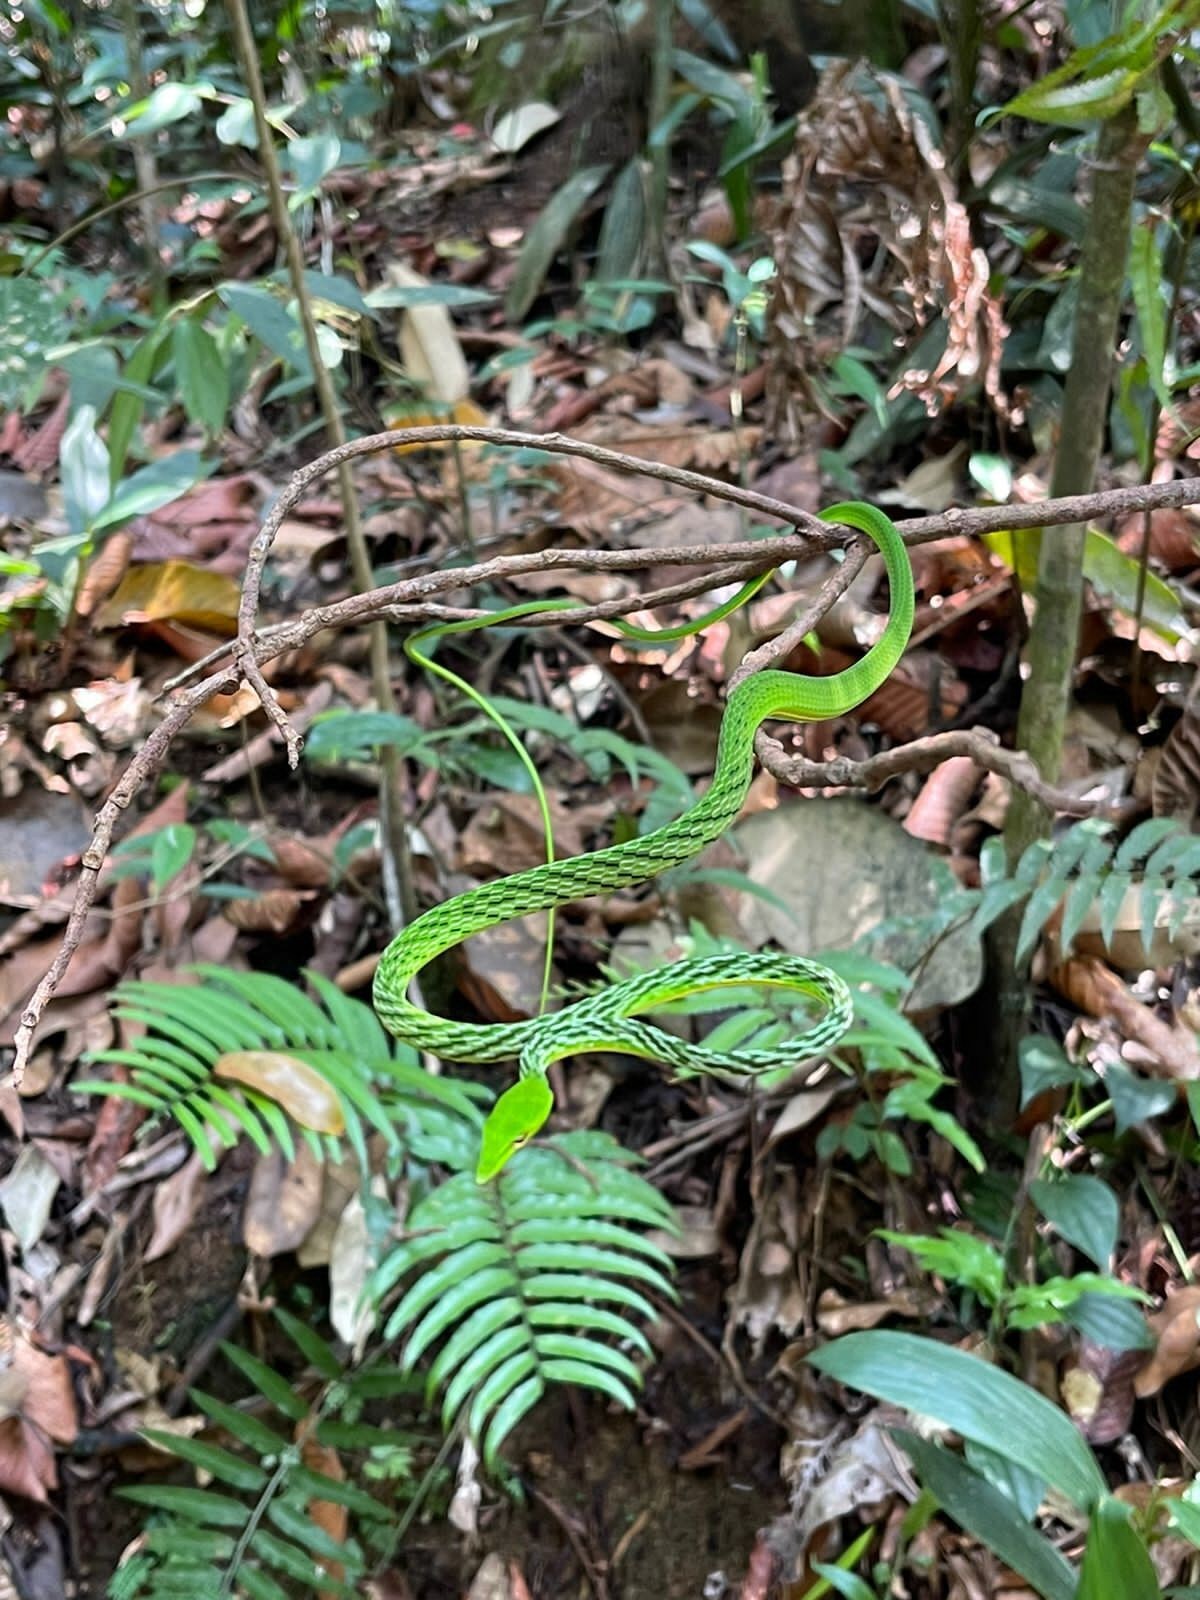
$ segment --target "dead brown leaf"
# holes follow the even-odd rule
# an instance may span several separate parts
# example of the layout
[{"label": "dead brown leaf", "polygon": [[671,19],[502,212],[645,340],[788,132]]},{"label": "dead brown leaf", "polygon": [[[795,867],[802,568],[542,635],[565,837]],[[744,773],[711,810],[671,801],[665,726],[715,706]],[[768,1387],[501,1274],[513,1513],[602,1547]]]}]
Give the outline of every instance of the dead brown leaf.
[{"label": "dead brown leaf", "polygon": [[[501,792],[486,796],[460,837],[459,867],[473,876],[504,876],[542,864],[546,859],[546,843],[540,811],[535,795]],[[586,850],[585,832],[607,821],[607,805],[567,806],[558,795],[548,796],[556,856],[561,859],[581,854]]]},{"label": "dead brown leaf", "polygon": [[151,1238],[143,1253],[143,1260],[148,1264],[167,1254],[186,1233],[203,1198],[206,1176],[206,1170],[198,1154],[194,1152],[178,1170],[156,1184],[153,1200],[153,1229]]},{"label": "dead brown leaf", "polygon": [[547,934],[547,916],[543,913],[493,926],[467,940],[462,947],[459,987],[481,1013],[491,1020],[510,1022],[524,1019],[537,1013],[541,1002],[543,965]]},{"label": "dead brown leaf", "polygon": [[63,1355],[49,1355],[36,1348],[12,1319],[0,1319],[0,1489],[46,1504],[49,1491],[57,1487],[53,1443],[68,1445],[76,1438],[77,1426],[74,1396],[68,1364]]},{"label": "dead brown leaf", "polygon": [[295,1159],[290,1163],[278,1149],[258,1157],[252,1177],[243,1220],[243,1241],[250,1251],[265,1259],[297,1249],[311,1230],[320,1215],[322,1190],[322,1164],[305,1142],[297,1142]]},{"label": "dead brown leaf", "polygon": [[308,909],[317,896],[316,891],[290,888],[267,889],[253,898],[240,898],[226,902],[222,908],[222,916],[240,931],[262,933],[267,932],[282,936],[297,927],[305,920]]},{"label": "dead brown leaf", "polygon": [[99,604],[110,596],[122,581],[132,556],[135,541],[127,531],[121,530],[109,537],[88,567],[77,594],[75,608],[78,615],[85,619],[91,616]]},{"label": "dead brown leaf", "polygon": [[1172,1378],[1200,1367],[1200,1286],[1184,1285],[1168,1296],[1162,1308],[1146,1319],[1157,1340],[1156,1350],[1134,1380],[1134,1392],[1139,1399],[1147,1399],[1159,1393]]},{"label": "dead brown leaf", "polygon": [[944,763],[929,774],[902,825],[911,836],[948,849],[952,830],[966,810],[979,782],[981,771],[969,757],[956,757]]}]

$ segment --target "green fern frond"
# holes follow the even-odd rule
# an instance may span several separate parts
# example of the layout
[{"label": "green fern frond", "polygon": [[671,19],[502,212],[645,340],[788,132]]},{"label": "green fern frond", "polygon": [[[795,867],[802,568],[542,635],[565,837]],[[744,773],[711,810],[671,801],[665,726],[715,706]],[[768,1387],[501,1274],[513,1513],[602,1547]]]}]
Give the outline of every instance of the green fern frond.
[{"label": "green fern frond", "polygon": [[606,1340],[614,1337],[648,1360],[651,1348],[636,1320],[656,1315],[646,1291],[674,1299],[670,1258],[638,1229],[677,1230],[670,1206],[650,1184],[629,1169],[634,1156],[604,1134],[563,1135],[552,1149],[527,1149],[515,1157],[495,1184],[479,1186],[468,1173],[454,1176],[418,1204],[408,1219],[409,1237],[382,1262],[371,1283],[372,1297],[382,1301],[415,1267],[421,1270],[389,1315],[385,1338],[406,1340],[401,1370],[408,1372],[434,1346],[444,1341],[427,1374],[427,1398],[442,1390],[442,1420],[447,1429],[461,1418],[490,1465],[504,1439],[552,1383],[581,1383],[632,1409],[642,1374],[632,1357]]},{"label": "green fern frond", "polygon": [[1028,956],[1053,915],[1062,906],[1060,938],[1064,952],[1069,953],[1090,909],[1097,909],[1103,942],[1111,944],[1121,908],[1131,891],[1139,894],[1139,922],[1146,951],[1165,910],[1167,931],[1173,938],[1200,897],[1200,839],[1171,818],[1152,818],[1137,825],[1119,844],[1112,824],[1092,818],[1075,823],[1055,838],[1037,840],[1024,851],[1014,871],[1008,872],[1002,840],[987,840],[980,854],[980,888],[946,896],[934,915],[941,923],[966,919],[972,932],[981,936],[1005,911],[1024,902],[1017,952],[1019,961]]},{"label": "green fern frond", "polygon": [[[311,1329],[285,1313],[278,1319],[325,1383],[313,1405],[270,1367],[231,1344],[221,1348],[257,1391],[257,1400],[276,1413],[279,1421],[265,1422],[260,1415],[192,1390],[192,1400],[222,1437],[221,1443],[148,1428],[144,1437],[206,1478],[208,1486],[140,1485],[119,1489],[121,1496],[154,1513],[135,1554],[113,1575],[108,1600],[223,1600],[233,1595],[255,1600],[284,1600],[300,1591],[353,1596],[367,1564],[358,1539],[335,1540],[310,1514],[313,1502],[329,1501],[347,1508],[367,1538],[392,1518],[392,1510],[352,1483],[336,1480],[305,1465],[295,1435],[307,1432],[319,1438],[323,1428],[337,1423],[323,1413],[352,1400],[358,1375],[344,1373],[332,1348]],[[352,1448],[371,1449],[393,1444],[401,1435],[358,1425]],[[342,1578],[333,1577],[331,1567],[341,1568]]]},{"label": "green fern frond", "polygon": [[270,1050],[288,1054],[316,1070],[338,1097],[348,1140],[366,1170],[366,1126],[379,1131],[395,1154],[406,1148],[419,1160],[465,1169],[476,1159],[482,1101],[491,1093],[481,1086],[433,1076],[422,1069],[414,1052],[389,1038],[369,1006],[348,997],[319,973],[306,974],[317,998],[271,974],[234,972],[208,964],[187,969],[203,981],[198,985],[127,982],[115,992],[113,1016],[145,1030],[130,1047],[96,1052],[87,1060],[127,1067],[128,1081],[88,1081],[74,1085],[80,1092],[121,1097],[177,1119],[210,1171],[217,1163],[216,1143],[230,1148],[245,1133],[263,1153],[277,1145],[290,1160],[295,1155],[296,1131],[321,1154],[322,1138],[310,1129],[298,1129],[277,1102],[255,1089],[218,1082],[212,1070],[223,1055],[235,1052]]}]

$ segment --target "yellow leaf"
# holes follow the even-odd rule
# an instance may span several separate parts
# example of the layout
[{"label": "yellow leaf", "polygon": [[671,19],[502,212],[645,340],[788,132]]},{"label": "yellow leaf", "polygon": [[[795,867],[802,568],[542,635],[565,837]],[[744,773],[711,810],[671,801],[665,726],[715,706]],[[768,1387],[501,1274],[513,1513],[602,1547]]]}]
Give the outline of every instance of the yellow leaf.
[{"label": "yellow leaf", "polygon": [[[387,417],[388,427],[396,430],[451,424],[466,426],[488,426],[491,420],[489,414],[467,396],[450,406],[435,409],[398,408],[389,411]],[[403,454],[418,450],[446,450],[452,447],[449,441],[430,444],[402,444],[395,447],[395,454]],[[480,446],[469,443],[464,448],[472,449]]]},{"label": "yellow leaf", "polygon": [[109,629],[138,622],[169,621],[231,635],[235,630],[240,590],[234,578],[182,560],[171,560],[131,566],[115,592],[97,613],[96,626]]},{"label": "yellow leaf", "polygon": [[338,1135],[344,1131],[345,1123],[340,1103],[332,1088],[316,1069],[300,1059],[281,1052],[251,1050],[226,1053],[216,1061],[213,1070],[215,1077],[244,1084],[278,1103],[298,1125],[322,1133]]}]

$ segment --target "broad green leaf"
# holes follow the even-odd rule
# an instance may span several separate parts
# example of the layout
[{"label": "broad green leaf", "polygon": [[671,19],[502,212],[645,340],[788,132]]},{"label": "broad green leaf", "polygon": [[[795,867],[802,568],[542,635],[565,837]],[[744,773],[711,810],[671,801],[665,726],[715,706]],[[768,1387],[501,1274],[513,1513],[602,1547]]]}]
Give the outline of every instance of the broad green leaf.
[{"label": "broad green leaf", "polygon": [[92,529],[110,499],[110,456],[96,429],[94,407],[84,405],[78,409],[63,434],[59,449],[59,460],[64,507],[70,532],[79,534]]},{"label": "broad green leaf", "polygon": [[1065,1320],[1096,1345],[1117,1351],[1153,1348],[1155,1341],[1146,1323],[1144,1308],[1135,1303],[1106,1294],[1088,1292],[1081,1295],[1075,1303],[1066,1309]]},{"label": "broad green leaf", "polygon": [[1044,1600],[1072,1600],[1076,1593],[1076,1574],[1056,1548],[1027,1522],[1007,1496],[949,1451],[906,1430],[895,1430],[895,1436],[912,1461],[920,1479],[950,1517],[1024,1577]]},{"label": "broad green leaf", "polygon": [[1069,1173],[1055,1179],[1034,1179],[1030,1185],[1031,1197],[1042,1214],[1060,1235],[1102,1269],[1107,1267],[1115,1251],[1119,1226],[1119,1203],[1111,1188],[1100,1179],[1089,1175]]},{"label": "broad green leaf", "polygon": [[1088,1511],[1106,1491],[1105,1480],[1089,1448],[1066,1415],[1036,1391],[973,1355],[911,1334],[876,1330],[848,1335],[815,1352],[808,1358],[819,1370],[848,1385],[932,1419],[1018,1463],[1037,1474],[1081,1508]]},{"label": "broad green leaf", "polygon": [[215,131],[220,143],[227,146],[237,145],[252,150],[256,149],[258,141],[252,100],[245,98],[237,98],[228,105],[217,121]]},{"label": "broad green leaf", "polygon": [[[1132,616],[1136,610],[1140,562],[1120,549],[1113,540],[1098,530],[1090,527],[1086,531],[1083,564],[1085,577],[1120,609]],[[1039,553],[1042,529],[1022,529],[1017,536],[1008,530],[985,534],[981,538],[1009,567],[1016,570],[1024,587],[1032,591],[1036,584]],[[1187,623],[1175,594],[1166,582],[1149,571],[1146,576],[1143,610],[1143,623],[1172,644],[1187,631]]]},{"label": "broad green leaf", "polygon": [[211,85],[205,84],[190,85],[172,81],[161,84],[144,100],[129,109],[125,116],[128,127],[127,138],[136,138],[145,136],[182,119],[195,116],[206,96],[212,93]]},{"label": "broad green leaf", "polygon": [[136,516],[144,516],[178,499],[214,470],[216,462],[207,462],[194,450],[183,448],[137,471],[117,484],[107,505],[96,519],[94,526],[98,529],[107,529]]},{"label": "broad green leaf", "polygon": [[294,211],[311,199],[326,176],[335,169],[341,156],[341,140],[332,133],[292,139],[287,146],[287,158],[295,177],[297,189],[288,199],[288,209]]},{"label": "broad green leaf", "polygon": [[171,823],[156,831],[154,835],[151,856],[151,875],[155,890],[159,892],[181,871],[187,866],[194,852],[198,837],[196,828],[186,823]]},{"label": "broad green leaf", "polygon": [[224,283],[219,286],[217,292],[224,303],[274,355],[302,377],[311,380],[311,370],[301,328],[280,300],[266,289],[254,284]]},{"label": "broad green leaf", "polygon": [[1016,1463],[985,1447],[967,1440],[964,1444],[964,1456],[971,1468],[982,1475],[993,1487],[1001,1491],[1026,1521],[1032,1521],[1045,1497],[1045,1486],[1041,1479]]},{"label": "broad green leaf", "polygon": [[1123,1134],[1131,1127],[1168,1111],[1176,1104],[1179,1097],[1178,1086],[1175,1082],[1140,1077],[1120,1063],[1112,1062],[1105,1067],[1104,1086],[1112,1101],[1115,1128],[1118,1134]]},{"label": "broad green leaf", "polygon": [[1000,504],[1006,502],[1012,489],[1013,477],[1012,465],[1005,458],[976,451],[968,460],[968,470],[971,477],[990,498]]},{"label": "broad green leaf", "polygon": [[1130,1509],[1112,1496],[1105,1495],[1092,1514],[1076,1596],[1078,1600],[1155,1600],[1161,1593],[1155,1569],[1144,1543],[1132,1525]]},{"label": "broad green leaf", "polygon": [[230,402],[228,368],[215,340],[195,316],[179,320],[175,325],[172,336],[172,353],[182,401],[189,417],[214,435],[223,427]]},{"label": "broad green leaf", "polygon": [[610,163],[584,167],[571,176],[549,201],[526,236],[518,256],[512,282],[504,304],[509,321],[517,322],[524,318],[537,297],[556,254],[565,243],[571,228],[587,203],[609,174]]}]

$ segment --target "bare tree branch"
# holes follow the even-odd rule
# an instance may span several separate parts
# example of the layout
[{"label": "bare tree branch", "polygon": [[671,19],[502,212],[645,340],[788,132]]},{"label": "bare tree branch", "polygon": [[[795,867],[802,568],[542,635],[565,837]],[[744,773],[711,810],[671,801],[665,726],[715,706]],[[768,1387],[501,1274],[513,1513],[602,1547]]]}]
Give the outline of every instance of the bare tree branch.
[{"label": "bare tree branch", "polygon": [[[768,567],[845,545],[847,533],[779,500],[689,471],[555,435],[449,425],[372,435],[341,445],[298,470],[279,497],[252,544],[239,612],[237,637],[223,651],[260,666],[328,628],[343,628],[383,617],[426,620],[444,610],[429,604],[439,594],[536,572],[583,570],[635,571],[666,566],[700,566],[717,569],[660,590],[528,619],[525,625],[565,626],[617,615],[739,581]],[[483,442],[581,457],[611,469],[650,478],[737,505],[805,531],[747,542],[619,550],[553,549],[492,558],[468,567],[427,572],[307,612],[292,621],[255,630],[263,566],[284,516],[318,478],[349,460],[398,446],[456,441]],[[217,653],[173,681],[185,683],[196,670],[215,669],[173,696],[162,721],[136,754],[96,817],[60,950],[21,1015],[12,1081],[19,1085],[41,1017],[77,948],[118,819],[140,787],[162,763],[175,735],[213,694],[235,688],[237,671]],[[775,739],[759,734],[758,755],[775,775],[799,787],[877,787],[900,772],[928,770],[952,756],[967,755],[1065,814],[1082,815],[1111,812],[1104,802],[1088,802],[1044,784],[1027,756],[1001,749],[984,729],[936,734],[861,762],[808,763],[788,756]],[[1031,505],[955,510],[900,523],[906,542],[913,545],[944,537],[1062,524],[1200,502],[1200,479],[1118,489]],[[814,624],[860,569],[867,546],[857,537],[847,558],[828,579],[816,600],[780,637],[748,656],[731,679],[732,684],[784,655]]]}]

